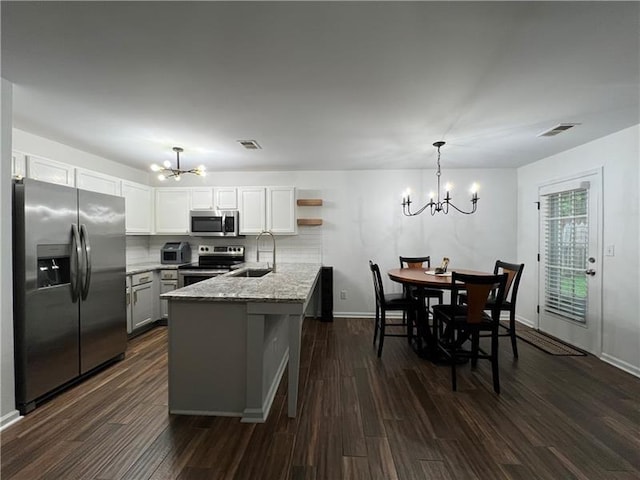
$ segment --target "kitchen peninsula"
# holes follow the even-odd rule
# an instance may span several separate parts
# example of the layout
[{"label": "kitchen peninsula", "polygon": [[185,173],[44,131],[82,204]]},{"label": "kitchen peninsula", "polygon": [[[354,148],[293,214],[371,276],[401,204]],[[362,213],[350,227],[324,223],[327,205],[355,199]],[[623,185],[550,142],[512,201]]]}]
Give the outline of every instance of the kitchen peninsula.
[{"label": "kitchen peninsula", "polygon": [[226,274],[160,295],[169,302],[169,412],[176,414],[200,415],[241,416],[243,422],[264,422],[267,416],[280,381],[288,361],[288,415],[295,418],[297,406],[301,331],[305,313],[310,305],[317,306],[318,302],[311,301],[319,295],[318,282],[321,266],[314,264],[277,264],[277,271],[259,270],[265,264],[244,264],[241,268]]}]

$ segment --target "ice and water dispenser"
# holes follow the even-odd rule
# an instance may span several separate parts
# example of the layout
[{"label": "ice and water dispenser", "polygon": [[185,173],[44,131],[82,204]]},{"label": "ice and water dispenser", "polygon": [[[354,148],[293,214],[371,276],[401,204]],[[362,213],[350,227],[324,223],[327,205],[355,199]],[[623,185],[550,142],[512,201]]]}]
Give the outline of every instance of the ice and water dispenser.
[{"label": "ice and water dispenser", "polygon": [[37,288],[43,288],[66,284],[70,283],[70,245],[37,245]]}]

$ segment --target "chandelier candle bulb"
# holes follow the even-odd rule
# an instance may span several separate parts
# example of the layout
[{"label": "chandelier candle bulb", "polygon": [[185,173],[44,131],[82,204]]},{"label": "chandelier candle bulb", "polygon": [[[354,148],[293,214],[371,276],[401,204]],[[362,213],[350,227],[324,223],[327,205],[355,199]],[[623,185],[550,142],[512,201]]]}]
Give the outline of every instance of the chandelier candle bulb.
[{"label": "chandelier candle bulb", "polygon": [[471,187],[470,191],[472,195],[472,201],[477,201],[478,197],[478,190],[479,188],[477,183],[473,183]]}]

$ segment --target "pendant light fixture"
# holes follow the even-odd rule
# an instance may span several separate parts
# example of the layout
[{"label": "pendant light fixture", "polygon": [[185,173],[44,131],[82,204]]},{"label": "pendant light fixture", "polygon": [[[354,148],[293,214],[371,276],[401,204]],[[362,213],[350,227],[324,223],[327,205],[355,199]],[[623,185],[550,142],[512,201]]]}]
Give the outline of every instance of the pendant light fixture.
[{"label": "pendant light fixture", "polygon": [[470,211],[465,211],[452,204],[450,195],[451,185],[446,183],[445,190],[445,197],[441,202],[441,192],[440,179],[441,181],[440,148],[446,143],[443,141],[438,141],[432,144],[437,150],[437,170],[436,174],[437,180],[437,192],[434,200],[434,194],[432,191],[429,195],[430,201],[415,212],[412,212],[410,206],[412,202],[410,198],[410,191],[406,190],[403,194],[402,202],[403,214],[406,216],[415,216],[420,214],[428,208],[432,216],[436,213],[441,212],[445,214],[449,214],[449,206],[463,214],[470,214],[475,213],[477,208],[478,194],[477,195],[478,186],[474,183],[471,188],[471,197],[472,207]]},{"label": "pendant light fixture", "polygon": [[172,169],[171,164],[168,160],[164,162],[162,167],[156,164],[152,164],[150,168],[155,172],[159,172],[158,179],[162,181],[173,177],[175,181],[180,181],[183,174],[193,174],[201,176],[206,176],[205,166],[201,165],[194,169],[184,170],[180,168],[180,153],[184,151],[184,149],[180,147],[173,147],[172,151],[176,152],[177,160],[177,167]]}]

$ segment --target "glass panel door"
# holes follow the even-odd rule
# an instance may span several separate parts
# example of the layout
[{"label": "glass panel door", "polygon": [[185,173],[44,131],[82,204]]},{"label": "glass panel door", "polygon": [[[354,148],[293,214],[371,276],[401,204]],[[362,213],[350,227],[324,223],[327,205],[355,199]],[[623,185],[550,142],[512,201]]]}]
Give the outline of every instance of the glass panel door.
[{"label": "glass panel door", "polygon": [[600,208],[601,176],[599,171],[568,180],[556,182],[540,187],[539,193],[540,209],[539,320],[540,330],[594,354],[599,354],[601,349],[601,300],[602,291],[600,265],[601,231]]}]

